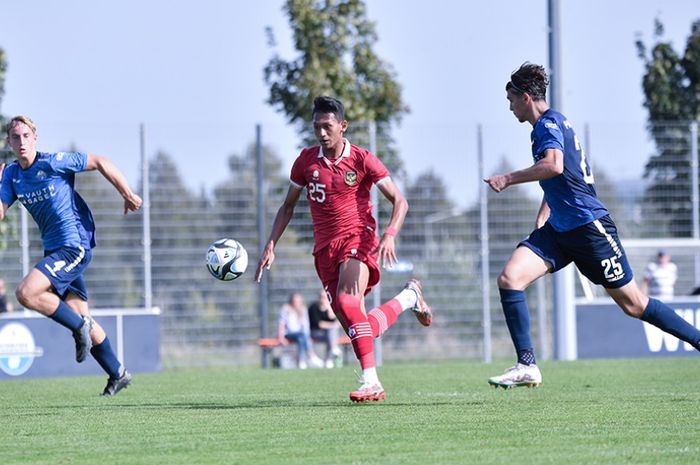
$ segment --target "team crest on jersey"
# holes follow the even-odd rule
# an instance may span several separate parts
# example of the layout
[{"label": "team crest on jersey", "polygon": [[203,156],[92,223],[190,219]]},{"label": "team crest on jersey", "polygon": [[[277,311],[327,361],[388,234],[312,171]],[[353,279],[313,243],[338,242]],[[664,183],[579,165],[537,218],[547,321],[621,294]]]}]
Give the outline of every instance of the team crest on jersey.
[{"label": "team crest on jersey", "polygon": [[354,171],[346,171],[345,174],[344,182],[349,186],[354,186],[357,182],[357,173]]},{"label": "team crest on jersey", "polygon": [[319,176],[319,172],[318,170],[314,170],[312,174],[313,179],[317,180]]},{"label": "team crest on jersey", "polygon": [[47,175],[46,176],[46,172],[42,170],[37,171],[37,174],[36,174],[39,179],[45,179]]}]

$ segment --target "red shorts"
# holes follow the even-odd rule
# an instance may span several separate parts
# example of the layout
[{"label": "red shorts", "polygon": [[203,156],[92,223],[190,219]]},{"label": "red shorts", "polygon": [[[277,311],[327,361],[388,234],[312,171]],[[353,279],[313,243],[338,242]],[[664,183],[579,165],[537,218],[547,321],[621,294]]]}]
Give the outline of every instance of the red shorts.
[{"label": "red shorts", "polygon": [[369,269],[369,278],[365,296],[380,281],[380,273],[377,261],[377,255],[372,253],[378,246],[378,238],[374,231],[364,230],[359,233],[353,233],[333,241],[322,249],[314,253],[316,271],[324,287],[334,299],[339,279],[339,266],[350,258],[356,259],[366,264]]}]

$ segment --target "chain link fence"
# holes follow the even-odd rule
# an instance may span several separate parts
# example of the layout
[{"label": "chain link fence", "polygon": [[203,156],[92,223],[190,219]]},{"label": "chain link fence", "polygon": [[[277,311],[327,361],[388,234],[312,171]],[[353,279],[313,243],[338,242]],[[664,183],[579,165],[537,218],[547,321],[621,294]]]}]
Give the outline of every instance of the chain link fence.
[{"label": "chain link fence", "polygon": [[[165,148],[148,155],[147,169],[141,168],[139,186],[147,172],[150,201],[144,212],[123,216],[121,197],[97,172],[77,175],[76,186],[92,208],[96,221],[98,246],[86,276],[92,308],[139,308],[149,300],[162,311],[162,353],[164,366],[258,364],[262,358],[255,339],[274,335],[278,310],[292,292],[301,292],[310,304],[321,286],[313,268],[311,223],[305,196],[300,199],[294,218],[276,249],[276,258],[263,293],[252,277],[262,245],[258,232],[260,218],[265,221],[265,238],[288,187],[288,170],[277,153],[263,139],[259,147],[265,175],[258,183],[254,143],[245,153],[229,157],[225,179],[197,190],[186,184],[188,165],[176,163]],[[495,279],[517,242],[530,233],[542,195],[536,186],[513,186],[498,195],[484,188],[481,177],[526,166],[532,163],[524,133],[490,127],[466,129],[472,147],[452,155],[455,163],[438,163],[417,173],[404,166],[385,127],[373,132],[364,125],[354,124],[351,142],[374,149],[392,170],[411,207],[398,240],[399,268],[383,271],[381,286],[375,291],[383,302],[400,291],[409,277],[419,277],[436,315],[433,328],[421,328],[411,315],[403,315],[381,340],[384,360],[424,358],[504,358],[513,356],[510,339],[502,316]],[[638,153],[642,175],[630,177],[629,172],[608,171],[607,166],[624,149],[617,138],[596,137],[597,130],[604,135],[607,126],[584,125],[584,146],[595,147],[589,153],[599,194],[611,211],[638,278],[659,247],[669,249],[680,271],[677,294],[690,294],[700,281],[698,251],[698,204],[697,125],[693,123],[654,124],[650,153]],[[34,221],[24,219],[20,208],[14,207],[0,224],[2,243],[0,262],[10,290],[43,253]],[[249,271],[234,282],[216,282],[205,269],[204,258],[208,245],[220,237],[233,237],[246,246],[250,257]],[[552,317],[551,279],[529,291],[534,339],[548,345]],[[473,186],[473,194],[455,199],[447,179]],[[380,229],[387,225],[390,204],[380,197],[378,212]],[[516,141],[517,153],[501,152],[504,141]],[[265,321],[261,321],[262,301],[269,310]],[[263,205],[258,202],[258,186],[263,185]],[[377,300],[370,295],[367,307]]]}]

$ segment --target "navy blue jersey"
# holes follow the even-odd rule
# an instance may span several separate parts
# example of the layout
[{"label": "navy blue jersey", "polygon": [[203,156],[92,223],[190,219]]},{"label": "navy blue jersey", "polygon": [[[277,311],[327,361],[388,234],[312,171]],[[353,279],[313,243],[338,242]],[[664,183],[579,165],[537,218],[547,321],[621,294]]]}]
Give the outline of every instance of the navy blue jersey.
[{"label": "navy blue jersey", "polygon": [[0,191],[0,200],[10,207],[18,198],[36,222],[40,231],[44,249],[50,251],[65,247],[79,247],[90,248],[95,246],[94,237],[95,228],[92,215],[87,205],[74,189],[74,173],[86,170],[87,162],[87,155],[83,153],[71,153],[61,152],[54,154],[37,152],[36,158],[30,167],[23,169],[16,160],[4,169]]},{"label": "navy blue jersey", "polygon": [[550,209],[550,216],[548,221],[556,231],[568,231],[591,222],[608,214],[607,209],[597,197],[592,173],[587,163],[579,141],[569,121],[559,112],[549,109],[539,118],[534,126],[531,134],[533,159],[536,162],[543,158],[546,149],[559,149],[564,155],[564,170],[562,174],[539,182],[544,192],[545,199]]}]

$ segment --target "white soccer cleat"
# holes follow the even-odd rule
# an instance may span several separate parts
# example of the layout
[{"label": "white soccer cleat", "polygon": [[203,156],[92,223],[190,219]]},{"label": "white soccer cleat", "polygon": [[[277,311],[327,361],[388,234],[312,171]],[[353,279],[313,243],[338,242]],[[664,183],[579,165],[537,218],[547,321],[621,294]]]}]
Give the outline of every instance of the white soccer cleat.
[{"label": "white soccer cleat", "polygon": [[537,365],[525,365],[518,362],[516,365],[506,370],[504,374],[489,378],[488,383],[496,388],[501,387],[505,389],[522,386],[526,386],[530,388],[537,387],[542,381],[542,375]]},{"label": "white soccer cleat", "polygon": [[413,291],[416,295],[416,305],[411,309],[418,320],[422,325],[427,327],[432,324],[433,314],[431,307],[426,302],[423,297],[422,286],[420,280],[413,278],[406,283],[404,288]]},{"label": "white soccer cleat", "polygon": [[354,402],[381,401],[386,399],[385,391],[380,383],[368,383],[362,382],[359,388],[349,394],[350,400]]}]

